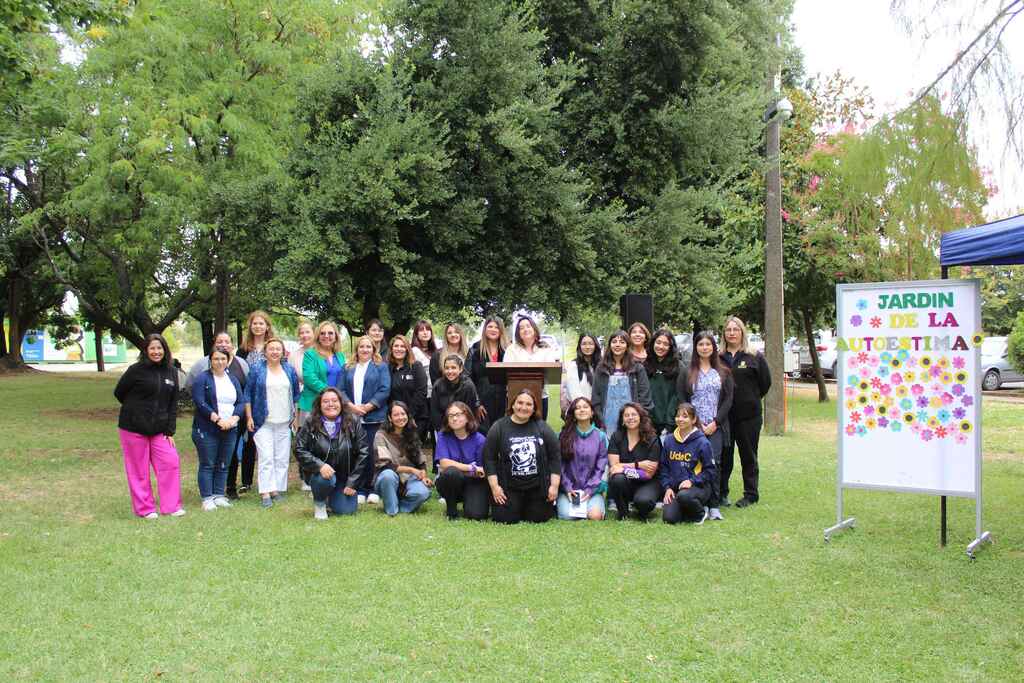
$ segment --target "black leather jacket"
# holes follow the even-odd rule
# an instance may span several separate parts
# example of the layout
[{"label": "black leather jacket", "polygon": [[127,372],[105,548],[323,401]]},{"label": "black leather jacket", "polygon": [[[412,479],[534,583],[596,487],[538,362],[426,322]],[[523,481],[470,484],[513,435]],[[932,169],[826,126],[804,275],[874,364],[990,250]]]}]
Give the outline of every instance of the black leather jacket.
[{"label": "black leather jacket", "polygon": [[371,466],[370,449],[365,430],[360,423],[355,423],[351,429],[340,428],[334,438],[329,438],[323,428],[322,424],[311,424],[313,420],[308,420],[300,429],[296,438],[296,457],[303,472],[310,475],[318,473],[324,464],[328,464],[334,469],[339,482],[344,481],[348,487],[355,488],[366,468]]}]

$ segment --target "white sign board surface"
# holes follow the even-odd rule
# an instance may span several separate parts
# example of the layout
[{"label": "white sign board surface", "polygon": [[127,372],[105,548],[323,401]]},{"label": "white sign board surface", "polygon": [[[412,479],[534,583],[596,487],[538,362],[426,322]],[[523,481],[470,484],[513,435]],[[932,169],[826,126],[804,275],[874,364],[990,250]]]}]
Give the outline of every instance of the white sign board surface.
[{"label": "white sign board surface", "polygon": [[969,497],[978,497],[980,473],[980,367],[981,325],[979,288],[977,280],[944,280],[936,281],[837,285],[837,376],[839,395],[840,484],[847,487],[890,489]]}]

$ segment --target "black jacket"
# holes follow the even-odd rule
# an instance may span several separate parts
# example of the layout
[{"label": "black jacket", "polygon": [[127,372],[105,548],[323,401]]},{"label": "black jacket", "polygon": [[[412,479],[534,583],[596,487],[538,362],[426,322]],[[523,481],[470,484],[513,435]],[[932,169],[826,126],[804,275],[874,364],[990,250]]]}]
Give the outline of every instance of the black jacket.
[{"label": "black jacket", "polygon": [[[479,340],[471,346],[469,355],[466,360],[466,366],[469,370],[469,376],[477,390],[479,401],[487,411],[486,424],[481,424],[481,429],[486,435],[486,427],[505,416],[507,403],[507,385],[493,383],[486,372],[486,364],[490,362],[488,357],[480,358],[480,344]],[[504,349],[498,356],[498,363],[504,359]]]},{"label": "black jacket", "polygon": [[[642,405],[650,414],[653,410],[654,406],[651,396],[649,381],[646,371],[640,363],[634,362],[631,369],[628,373],[630,388],[631,401]],[[595,414],[603,418],[605,399],[606,401],[610,374],[602,363],[594,372],[594,380],[591,399],[593,404]],[[605,425],[607,431],[611,432],[617,429],[618,425]]]},{"label": "black jacket", "polygon": [[467,404],[471,410],[475,413],[480,403],[475,385],[464,374],[457,385],[453,386],[444,376],[434,384],[430,400],[430,413],[431,423],[436,432],[442,428],[445,412],[452,402],[459,401]]},{"label": "black jacket", "polygon": [[425,368],[419,363],[414,363],[410,366],[390,366],[391,380],[389,404],[394,401],[401,401],[408,405],[411,412],[411,416],[418,425],[425,424],[429,419],[429,408],[427,394],[427,374]]},{"label": "black jacket", "polygon": [[123,430],[148,436],[161,435],[174,436],[176,428],[176,404],[178,393],[178,373],[174,367],[164,367],[144,360],[131,365],[120,378],[114,390],[114,396],[121,404],[118,427]]},{"label": "black jacket", "polygon": [[[431,386],[443,378],[443,369],[442,365],[445,357],[450,353],[443,348],[437,350],[431,355],[428,370],[428,376]],[[469,378],[469,374],[468,359],[464,359],[464,363],[462,373],[463,377]]]},{"label": "black jacket", "polygon": [[[726,371],[722,380],[715,420],[718,430],[722,432],[723,447],[731,443],[729,424],[729,414],[733,403],[734,385],[731,373]],[[689,382],[689,368],[685,368],[680,372],[677,382],[677,392],[682,402],[692,403],[693,390]]]},{"label": "black jacket", "polygon": [[735,354],[725,352],[721,354],[721,360],[731,369],[734,382],[734,396],[729,418],[735,421],[748,419],[758,416],[762,413],[762,399],[768,392],[771,386],[771,377],[769,367],[765,358],[760,352],[753,354],[740,351]]},{"label": "black jacket", "polygon": [[362,424],[356,422],[347,431],[343,426],[333,438],[329,438],[322,425],[310,418],[301,427],[296,437],[296,458],[302,471],[308,475],[316,474],[324,464],[330,465],[335,471],[338,481],[345,481],[348,487],[355,488],[368,467],[372,467],[369,442]]}]

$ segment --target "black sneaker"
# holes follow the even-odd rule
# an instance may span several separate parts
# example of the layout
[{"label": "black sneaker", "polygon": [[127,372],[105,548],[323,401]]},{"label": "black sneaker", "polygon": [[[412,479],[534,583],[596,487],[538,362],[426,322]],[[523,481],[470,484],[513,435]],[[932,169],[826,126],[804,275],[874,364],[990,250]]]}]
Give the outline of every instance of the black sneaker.
[{"label": "black sneaker", "polygon": [[721,497],[721,499],[718,507],[723,508],[731,507],[733,503],[732,503],[727,496]]},{"label": "black sneaker", "polygon": [[226,497],[230,500],[239,500],[239,495],[236,490],[226,490]]},{"label": "black sneaker", "polygon": [[735,503],[735,507],[740,508],[744,508],[753,504],[758,500],[749,498],[745,496]]}]

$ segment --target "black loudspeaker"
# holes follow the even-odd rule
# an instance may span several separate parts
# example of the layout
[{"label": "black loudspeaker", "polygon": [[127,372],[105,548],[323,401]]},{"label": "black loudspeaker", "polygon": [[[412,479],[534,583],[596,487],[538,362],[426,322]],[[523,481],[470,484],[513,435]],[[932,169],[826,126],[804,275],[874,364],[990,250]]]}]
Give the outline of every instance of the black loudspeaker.
[{"label": "black loudspeaker", "polygon": [[636,322],[642,322],[652,333],[654,328],[653,301],[652,296],[647,294],[626,294],[620,297],[620,315],[622,322],[622,329],[628,331],[629,327]]}]

